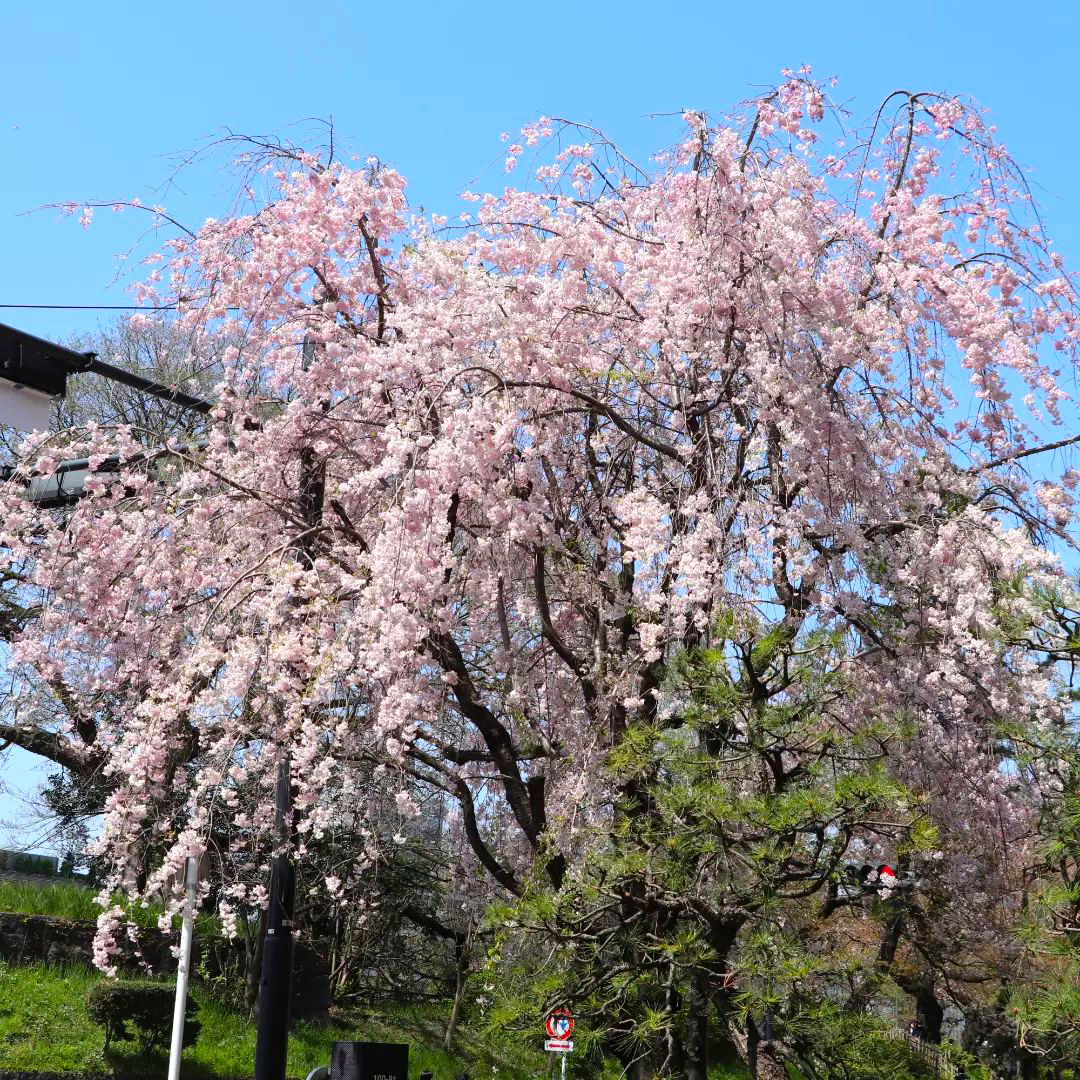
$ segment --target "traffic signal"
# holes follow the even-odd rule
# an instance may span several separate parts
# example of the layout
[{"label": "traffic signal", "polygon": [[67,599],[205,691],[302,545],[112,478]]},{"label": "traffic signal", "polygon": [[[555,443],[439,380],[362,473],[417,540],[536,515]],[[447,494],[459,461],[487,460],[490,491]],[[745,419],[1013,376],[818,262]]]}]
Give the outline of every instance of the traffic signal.
[{"label": "traffic signal", "polygon": [[888,864],[883,863],[876,866],[868,863],[847,863],[844,868],[845,876],[852,884],[857,884],[864,893],[889,894],[895,890],[913,888],[917,882],[910,873],[897,871]]}]

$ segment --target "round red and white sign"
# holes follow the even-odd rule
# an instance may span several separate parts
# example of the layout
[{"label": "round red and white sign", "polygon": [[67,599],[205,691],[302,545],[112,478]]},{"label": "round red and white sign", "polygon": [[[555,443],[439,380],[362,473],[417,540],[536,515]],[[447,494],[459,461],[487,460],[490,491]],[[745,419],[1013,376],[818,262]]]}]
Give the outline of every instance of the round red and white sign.
[{"label": "round red and white sign", "polygon": [[553,1039],[568,1039],[574,1029],[574,1021],[570,1012],[564,1007],[553,1011],[547,1018],[545,1028],[547,1035]]}]

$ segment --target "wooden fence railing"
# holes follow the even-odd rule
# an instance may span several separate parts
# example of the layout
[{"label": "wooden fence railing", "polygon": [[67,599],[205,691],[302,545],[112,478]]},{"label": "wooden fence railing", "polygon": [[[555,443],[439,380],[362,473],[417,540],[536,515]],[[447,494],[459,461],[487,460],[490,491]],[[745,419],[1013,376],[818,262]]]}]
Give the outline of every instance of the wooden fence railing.
[{"label": "wooden fence railing", "polygon": [[958,1071],[956,1064],[952,1061],[947,1050],[939,1045],[931,1043],[912,1033],[905,1033],[905,1038],[911,1048],[920,1056],[927,1066],[931,1069],[943,1080],[960,1080],[961,1075]]}]

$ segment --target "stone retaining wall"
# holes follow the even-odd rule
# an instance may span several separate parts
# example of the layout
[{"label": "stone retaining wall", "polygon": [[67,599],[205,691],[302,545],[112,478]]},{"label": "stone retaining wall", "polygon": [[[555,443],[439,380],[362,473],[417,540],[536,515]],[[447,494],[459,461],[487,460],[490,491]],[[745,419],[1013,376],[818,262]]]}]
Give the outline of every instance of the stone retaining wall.
[{"label": "stone retaining wall", "polygon": [[0,1080],[148,1080],[145,1074],[139,1077],[120,1075],[109,1073],[78,1073],[74,1072],[56,1073],[6,1069],[0,1068]]},{"label": "stone retaining wall", "polygon": [[[0,912],[0,959],[12,963],[92,963],[95,924],[77,922],[53,916]],[[138,928],[135,942],[121,939],[121,966],[127,969],[139,969],[148,962],[154,968],[171,962],[172,937],[154,929]]]},{"label": "stone retaining wall", "polygon": [[[133,1076],[122,1074],[90,1072],[67,1072],[61,1073],[6,1069],[0,1068],[0,1080],[148,1080],[147,1075]],[[235,1078],[235,1080],[246,1080],[246,1078]],[[218,1080],[227,1080],[227,1078],[218,1078]]]}]

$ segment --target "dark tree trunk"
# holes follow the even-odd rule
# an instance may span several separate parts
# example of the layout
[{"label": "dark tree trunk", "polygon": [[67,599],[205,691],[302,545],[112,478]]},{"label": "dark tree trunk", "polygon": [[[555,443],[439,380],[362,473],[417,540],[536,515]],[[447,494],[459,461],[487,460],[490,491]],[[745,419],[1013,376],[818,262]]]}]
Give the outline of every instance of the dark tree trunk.
[{"label": "dark tree trunk", "polygon": [[938,1000],[932,984],[927,983],[920,986],[915,994],[917,1022],[926,1041],[937,1044],[942,1041],[942,1032],[944,1009]]},{"label": "dark tree trunk", "polygon": [[[603,1052],[620,1064],[622,1080],[644,1080],[649,1074],[648,1069],[643,1069],[639,1057],[641,1050],[632,1046],[628,1036],[633,1026],[627,1019],[613,1022],[606,1032],[603,1041]],[[553,1058],[559,1056],[552,1054]]]},{"label": "dark tree trunk", "polygon": [[715,995],[715,1006],[721,1029],[725,1031],[737,1054],[754,1080],[788,1080],[788,1073],[770,1041],[763,1040],[760,1031],[752,1019],[748,1019],[745,1031],[739,1024],[732,1008],[734,989],[724,989]]},{"label": "dark tree trunk", "polygon": [[707,976],[705,972],[699,969],[692,975],[688,1000],[687,1030],[685,1042],[686,1080],[707,1080],[708,1062],[708,1001]]},{"label": "dark tree trunk", "polygon": [[764,1041],[756,1024],[750,1019],[747,1024],[747,1029],[744,1033],[733,1025],[730,1028],[732,1039],[753,1080],[788,1080],[788,1073],[770,1041]]},{"label": "dark tree trunk", "polygon": [[250,1010],[255,1008],[258,998],[261,973],[264,932],[264,920],[261,914],[253,928],[250,920],[245,920],[244,952],[246,968],[244,973],[245,979],[245,1001]]},{"label": "dark tree trunk", "polygon": [[468,951],[466,939],[459,939],[455,946],[455,993],[448,1022],[444,1043],[444,1047],[448,1053],[452,1049],[460,1012],[461,1005],[464,998],[466,979],[468,972]]},{"label": "dark tree trunk", "polygon": [[926,971],[913,975],[896,969],[892,973],[894,980],[900,988],[914,999],[916,1010],[916,1030],[922,1039],[933,1044],[938,1044],[942,1041],[944,1009],[937,996],[932,974]]}]

